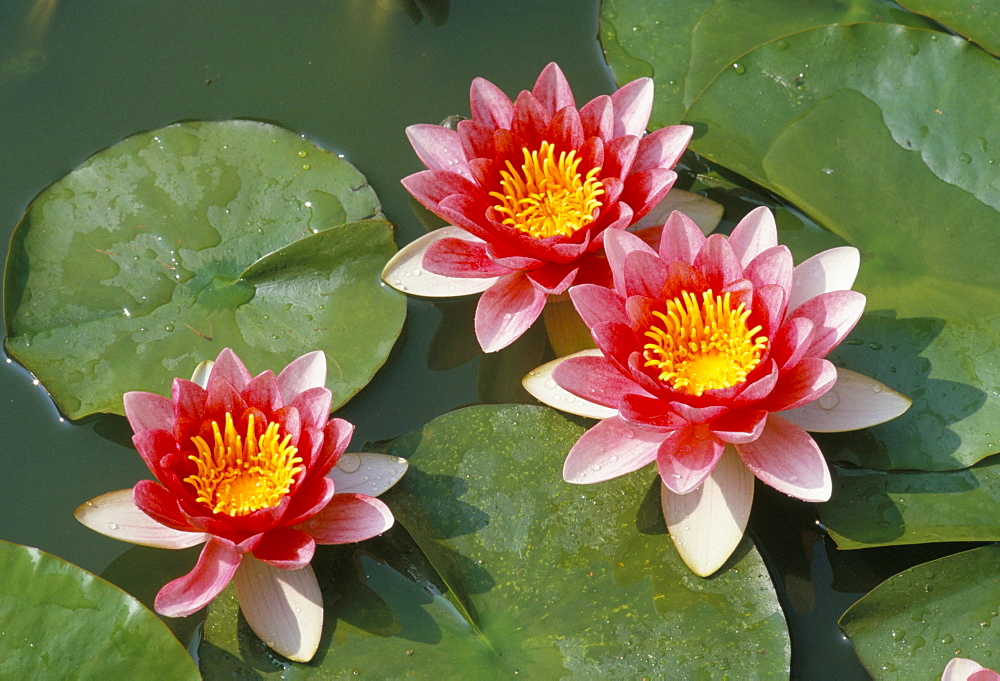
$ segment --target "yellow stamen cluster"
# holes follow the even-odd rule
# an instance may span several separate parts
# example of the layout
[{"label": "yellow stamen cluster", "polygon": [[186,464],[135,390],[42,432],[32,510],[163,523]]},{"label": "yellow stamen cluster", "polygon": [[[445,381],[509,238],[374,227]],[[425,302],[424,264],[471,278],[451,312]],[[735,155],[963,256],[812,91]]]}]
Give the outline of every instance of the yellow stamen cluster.
[{"label": "yellow stamen cluster", "polygon": [[597,178],[601,168],[593,168],[583,177],[578,170],[581,159],[576,157],[576,151],[560,152],[557,160],[554,146],[544,140],[539,150],[533,151],[523,147],[524,162],[518,171],[508,159],[507,170],[501,172],[501,192],[491,192],[490,196],[500,200],[493,208],[507,217],[502,222],[539,239],[560,235],[569,236],[592,222],[596,212],[603,204],[598,197],[605,194],[603,184]]},{"label": "yellow stamen cluster", "polygon": [[289,444],[291,436],[287,435],[279,441],[279,425],[272,421],[259,438],[255,436],[253,413],[248,416],[245,439],[237,433],[231,414],[226,412],[224,432],[220,432],[219,423],[213,420],[214,446],[210,448],[202,437],[196,436],[192,438],[198,454],[187,457],[197,465],[198,473],[183,479],[196,489],[198,502],[206,504],[215,513],[222,513],[232,516],[242,516],[261,509],[275,507],[289,491],[295,475],[302,470],[302,459],[296,456],[297,448]]},{"label": "yellow stamen cluster", "polygon": [[653,341],[644,345],[645,367],[653,366],[660,370],[658,378],[678,390],[698,396],[707,390],[727,388],[745,381],[748,375],[759,363],[768,341],[767,337],[755,335],[763,329],[759,325],[749,329],[747,323],[750,313],[742,302],[734,311],[731,307],[729,292],[719,297],[709,290],[703,293],[700,304],[694,294],[682,290],[681,297],[667,301],[665,314],[658,311],[652,313],[663,322],[663,328],[654,325],[644,334]]}]

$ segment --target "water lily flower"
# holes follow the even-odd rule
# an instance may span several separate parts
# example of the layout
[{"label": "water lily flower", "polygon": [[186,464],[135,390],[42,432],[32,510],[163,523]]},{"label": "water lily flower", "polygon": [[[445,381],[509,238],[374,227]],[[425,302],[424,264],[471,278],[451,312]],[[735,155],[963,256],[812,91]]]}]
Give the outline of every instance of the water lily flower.
[{"label": "water lily flower", "polygon": [[794,267],[790,250],[778,244],[773,215],[764,207],[749,213],[728,236],[703,234],[688,217],[676,211],[666,221],[657,250],[627,231],[607,232],[604,245],[613,276],[613,285],[581,284],[569,289],[572,300],[598,346],[542,366],[525,377],[525,387],[541,401],[566,411],[602,419],[582,436],[566,457],[564,479],[579,484],[595,483],[628,473],[655,461],[662,481],[661,500],[667,525],[682,557],[698,575],[711,574],[723,564],[742,537],[752,501],[754,476],[784,493],[808,501],[826,501],[832,493],[831,477],[824,458],[808,431],[831,432],[868,427],[897,416],[908,408],[910,400],[871,378],[835,366],[824,357],[847,336],[864,310],[865,297],[851,289],[860,264],[859,253],[852,247],[833,248]]},{"label": "water lily flower", "polygon": [[429,169],[402,179],[407,190],[427,208],[451,224],[411,243],[386,265],[382,279],[400,290],[424,296],[455,296],[483,292],[475,314],[476,335],[484,351],[493,352],[514,342],[539,317],[548,296],[564,293],[574,281],[586,279],[588,269],[601,266],[598,258],[605,232],[625,229],[640,219],[665,196],[677,177],[673,170],[691,137],[692,128],[682,125],[666,127],[644,136],[653,101],[653,84],[649,77],[632,81],[611,95],[599,96],[578,110],[568,83],[559,67],[553,62],[544,68],[531,92],[523,91],[513,103],[491,82],[478,77],[471,85],[471,119],[459,122],[456,130],[425,124],[410,126],[406,132],[418,156]]},{"label": "water lily flower", "polygon": [[1000,681],[1000,673],[986,668],[974,661],[970,659],[954,657],[946,666],[941,677],[941,681]]},{"label": "water lily flower", "polygon": [[340,418],[329,419],[331,392],[325,387],[326,359],[322,352],[308,353],[290,363],[278,376],[267,370],[254,378],[231,349],[196,370],[193,381],[174,379],[171,398],[141,391],[124,394],[125,412],[134,431],[133,443],[156,479],[139,481],[134,488],[107,493],[81,505],[75,516],[91,529],[124,541],[162,548],[181,548],[205,544],[193,571],[163,586],[155,600],[155,610],[165,616],[182,617],[202,609],[233,580],[242,611],[251,627],[272,649],[294,660],[309,661],[318,647],[324,610],[318,582],[310,564],[316,545],[357,542],[382,533],[394,524],[391,510],[374,496],[395,483],[406,469],[406,460],[380,455],[344,454],[354,427]]}]

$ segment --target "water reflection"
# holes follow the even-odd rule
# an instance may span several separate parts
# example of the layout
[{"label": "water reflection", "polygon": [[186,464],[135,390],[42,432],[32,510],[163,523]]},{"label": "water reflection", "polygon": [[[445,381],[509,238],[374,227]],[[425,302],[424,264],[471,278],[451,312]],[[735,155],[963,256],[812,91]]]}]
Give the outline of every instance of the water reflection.
[{"label": "water reflection", "polygon": [[10,52],[0,62],[0,83],[24,80],[42,70],[48,62],[48,55],[44,48],[45,38],[60,0],[35,0],[29,7],[24,20],[21,31],[9,45]]}]

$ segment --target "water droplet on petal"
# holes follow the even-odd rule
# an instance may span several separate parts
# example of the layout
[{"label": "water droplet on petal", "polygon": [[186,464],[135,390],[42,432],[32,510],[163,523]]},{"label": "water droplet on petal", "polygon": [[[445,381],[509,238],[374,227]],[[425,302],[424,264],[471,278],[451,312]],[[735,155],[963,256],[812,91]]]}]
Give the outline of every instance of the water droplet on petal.
[{"label": "water droplet on petal", "polygon": [[872,391],[875,393],[879,393],[881,392],[883,387],[881,383],[876,383],[872,385]]},{"label": "water droplet on petal", "polygon": [[118,530],[119,526],[115,523],[113,522],[109,522],[108,524],[108,528],[113,531]]},{"label": "water droplet on petal", "polygon": [[361,467],[361,459],[358,454],[350,453],[345,453],[337,463],[337,468],[346,473],[350,474],[355,472]]},{"label": "water droplet on petal", "polygon": [[544,385],[548,389],[555,389],[557,386],[556,382],[552,379],[550,378],[546,380]]},{"label": "water droplet on petal", "polygon": [[601,470],[601,466],[598,464],[594,464],[591,466],[591,470],[596,472]]},{"label": "water droplet on petal", "polygon": [[818,401],[821,408],[828,410],[835,408],[839,403],[840,399],[838,394],[833,390],[827,391],[827,393],[820,397]]}]

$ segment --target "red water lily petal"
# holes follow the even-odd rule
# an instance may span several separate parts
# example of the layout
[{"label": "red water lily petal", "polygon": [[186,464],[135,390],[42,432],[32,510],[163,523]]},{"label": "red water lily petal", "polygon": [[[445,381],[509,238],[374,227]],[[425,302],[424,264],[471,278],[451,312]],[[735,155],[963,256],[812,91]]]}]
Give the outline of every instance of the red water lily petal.
[{"label": "red water lily petal", "polygon": [[568,482],[576,484],[590,484],[614,478],[636,470],[652,462],[656,457],[656,452],[668,433],[645,429],[629,424],[619,417],[614,416],[603,420],[583,434],[567,455],[563,469],[563,477]]},{"label": "red water lily petal", "polygon": [[677,175],[674,171],[662,168],[652,168],[638,172],[631,172],[625,180],[625,185],[621,195],[619,201],[630,206],[633,212],[633,222],[638,221],[650,211],[655,205],[661,201],[677,179]]},{"label": "red water lily petal", "polygon": [[[545,134],[545,138],[553,144],[557,151],[577,149],[584,143],[585,137],[581,120],[578,112],[573,106],[567,106],[556,111]],[[589,168],[580,168],[584,176]]]},{"label": "red water lily petal", "polygon": [[578,268],[571,264],[551,264],[547,266],[529,271],[525,274],[537,288],[549,295],[557,295],[566,291],[575,279]]},{"label": "red water lily petal", "polygon": [[670,264],[677,261],[693,265],[698,254],[706,243],[706,238],[695,222],[679,211],[674,211],[668,218],[661,232],[659,247],[659,254],[665,263]]},{"label": "red water lily petal", "polygon": [[383,533],[393,525],[394,519],[390,510],[384,503],[375,498],[362,494],[349,493],[335,495],[324,509],[298,527],[313,537],[318,544],[338,544],[358,542]]},{"label": "red water lily petal", "polygon": [[435,206],[447,197],[454,195],[473,195],[477,193],[477,186],[470,180],[458,174],[439,170],[425,170],[406,177],[401,180],[405,188],[421,202],[430,207]]},{"label": "red water lily petal", "polygon": [[687,426],[688,422],[680,416],[670,410],[666,402],[658,398],[644,394],[637,394],[634,388],[624,393],[618,407],[621,417],[628,422],[660,430],[675,430]]},{"label": "red water lily petal", "polygon": [[712,432],[723,442],[734,444],[741,444],[754,441],[759,437],[766,423],[768,412],[763,409],[744,409],[735,411],[729,411],[713,421],[710,426]]},{"label": "red water lily petal", "polygon": [[551,116],[556,112],[565,107],[576,107],[571,89],[562,71],[556,63],[552,62],[545,67],[539,76],[533,89],[532,94]]},{"label": "red water lily petal", "polygon": [[277,375],[277,381],[283,405],[288,405],[298,398],[300,394],[320,388],[325,389],[327,369],[326,354],[322,351],[315,351],[302,355],[291,362]]},{"label": "red water lily petal", "polygon": [[447,171],[456,173],[471,180],[472,176],[469,170],[461,138],[457,132],[438,125],[419,124],[406,127],[407,137],[421,161],[430,169]]},{"label": "red water lily petal", "polygon": [[642,250],[636,250],[627,255],[622,269],[625,287],[624,294],[627,298],[638,295],[656,299],[660,297],[668,276],[667,267],[655,253]]},{"label": "red water lily petal", "polygon": [[544,133],[548,126],[552,116],[534,96],[529,91],[521,91],[514,103],[514,115],[511,122],[510,129],[518,139],[518,151],[515,157],[519,164],[523,159],[522,147],[531,150],[540,148]]},{"label": "red water lily petal", "polygon": [[477,339],[485,352],[494,352],[507,346],[522,335],[538,317],[544,307],[547,295],[533,285],[522,272],[516,272],[500,278],[497,282],[483,293],[477,306],[475,317],[475,327]]},{"label": "red water lily petal", "polygon": [[173,405],[170,399],[164,396],[145,392],[134,391],[123,394],[123,402],[127,418],[134,432],[138,432],[149,429],[157,429],[169,431],[173,431],[174,415]]},{"label": "red water lily petal", "polygon": [[161,463],[165,457],[178,451],[177,443],[172,434],[165,430],[144,430],[133,436],[132,441],[138,452],[154,476],[158,477],[162,467]]},{"label": "red water lily petal", "polygon": [[175,378],[172,383],[172,399],[175,422],[185,422],[192,419],[201,419],[207,397],[207,391],[196,383],[183,379]]},{"label": "red water lily petal", "polygon": [[514,109],[510,100],[499,88],[489,81],[482,78],[477,78],[472,81],[470,89],[470,106],[473,120],[490,126],[494,128],[508,128],[512,118]]},{"label": "red water lily petal", "polygon": [[713,234],[707,238],[705,243],[695,259],[694,266],[703,274],[710,289],[716,292],[721,290],[725,285],[734,280],[742,278],[742,267],[725,236],[718,234]]},{"label": "red water lily petal", "polygon": [[635,383],[621,373],[605,357],[591,356],[579,356],[565,359],[554,371],[552,378],[559,386],[578,397],[617,410],[619,401],[625,394],[641,390]]},{"label": "red water lily petal", "polygon": [[674,125],[661,128],[641,138],[635,160],[632,167],[632,172],[639,172],[652,168],[659,167],[672,169],[676,165],[687,146],[693,134],[693,127],[686,125]]},{"label": "red water lily petal", "polygon": [[309,563],[313,556],[315,548],[315,540],[307,533],[297,529],[286,527],[267,532],[253,550],[254,557],[274,567],[284,569],[300,569]]},{"label": "red water lily petal", "polygon": [[771,344],[770,355],[780,366],[793,366],[804,357],[806,352],[811,345],[815,327],[814,323],[809,319],[804,317],[793,317],[782,324],[776,336],[772,338]]},{"label": "red water lily petal", "polygon": [[193,570],[189,573],[166,584],[157,594],[154,605],[157,612],[167,617],[185,617],[203,608],[228,585],[240,563],[241,555],[230,542],[213,537],[207,541]]},{"label": "red water lily petal", "polygon": [[[605,146],[606,156],[605,164],[602,170],[602,175],[608,179],[624,177],[629,174],[639,147],[639,138],[630,136],[614,138]],[[616,191],[614,195],[609,195],[607,201],[616,201],[620,192],[624,187],[624,183]]]},{"label": "red water lily petal", "polygon": [[744,266],[743,276],[751,281],[755,287],[762,287],[769,284],[778,285],[786,291],[790,291],[792,279],[793,263],[791,252],[786,246],[774,246],[761,252]]},{"label": "red water lily petal", "polygon": [[297,394],[289,406],[297,410],[300,417],[303,428],[322,428],[329,416],[332,397],[331,392],[324,387],[314,387],[303,391]]},{"label": "red water lily petal", "polygon": [[837,371],[833,364],[824,358],[806,357],[794,367],[781,372],[778,382],[769,397],[760,406],[770,411],[780,411],[792,409],[817,399],[833,387],[837,380]]},{"label": "red water lily petal", "polygon": [[685,494],[697,488],[712,471],[724,451],[724,443],[712,434],[707,427],[690,424],[683,428],[669,432],[658,449],[657,454],[657,464],[660,477],[664,485],[676,494]]},{"label": "red water lily petal", "polygon": [[760,479],[767,484],[784,493],[806,501],[821,502],[829,499],[832,491],[832,482],[826,461],[815,442],[807,432],[771,413],[759,438],[749,443],[735,446],[746,466]]},{"label": "red water lily petal", "polygon": [[760,367],[760,374],[747,381],[742,390],[732,400],[733,405],[748,405],[763,399],[772,392],[780,374],[777,363],[773,359],[769,359]]},{"label": "red water lily petal", "polygon": [[[336,492],[333,480],[325,475],[318,477],[311,475],[308,482],[301,486],[292,498],[281,520],[283,525],[295,525],[304,521],[324,508]],[[319,471],[309,470],[311,474]]]},{"label": "red water lily petal", "polygon": [[243,390],[251,379],[251,375],[242,362],[231,349],[225,348],[219,354],[212,369],[209,381],[223,380],[229,383],[237,390]]},{"label": "red water lily petal", "polygon": [[847,290],[845,291],[834,291],[819,295],[805,302],[792,312],[792,318],[804,317],[812,321],[815,326],[813,338],[806,355],[823,357],[841,342],[854,327],[864,310],[865,296],[857,291]]},{"label": "red water lily petal", "polygon": [[187,515],[181,510],[176,497],[159,484],[149,480],[140,480],[132,490],[133,503],[147,515],[163,525],[180,531],[196,531]]},{"label": "red water lily petal", "polygon": [[596,284],[579,284],[570,288],[569,293],[575,309],[588,327],[592,327],[603,322],[615,322],[628,325],[629,319],[625,308],[624,299],[613,290]]},{"label": "red water lily petal", "polygon": [[614,135],[614,106],[609,95],[600,95],[583,106],[580,110],[580,116],[586,138],[612,139]]},{"label": "red water lily petal", "polygon": [[264,413],[279,409],[283,406],[280,390],[275,375],[270,371],[266,371],[251,379],[242,393],[244,398],[248,405]]},{"label": "red water lily petal", "polygon": [[629,364],[630,357],[636,344],[636,335],[629,325],[615,322],[605,322],[592,327],[591,331],[595,342],[605,356],[623,374],[630,375]]},{"label": "red water lily petal", "polygon": [[617,137],[623,135],[643,136],[653,105],[654,88],[652,78],[639,78],[628,83],[611,95],[611,99],[614,109],[614,128],[613,135]]},{"label": "red water lily petal", "polygon": [[431,243],[423,255],[422,266],[428,271],[442,276],[466,278],[483,278],[503,276],[510,273],[510,268],[499,265],[491,259],[483,242],[457,238],[444,238]]},{"label": "red water lily petal", "polygon": [[474,159],[491,158],[495,155],[494,134],[494,127],[481,122],[473,120],[461,120],[457,126],[457,131],[460,137],[465,156],[470,162]]},{"label": "red water lily petal", "polygon": [[656,297],[659,302],[682,298],[682,293],[686,291],[697,296],[708,289],[708,283],[702,274],[692,266],[682,261],[675,261],[668,264],[667,275],[662,291]]},{"label": "red water lily petal", "polygon": [[612,274],[616,291],[625,296],[626,287],[624,267],[627,256],[634,251],[640,251],[655,255],[654,251],[637,236],[630,232],[619,230],[611,232],[605,232],[604,237],[605,251]]},{"label": "red water lily petal", "polygon": [[325,475],[337,462],[346,449],[353,434],[353,425],[343,419],[335,418],[329,421],[324,428],[324,437],[322,447],[310,469],[318,475]]},{"label": "red water lily petal", "polygon": [[767,207],[761,206],[748,213],[734,228],[729,238],[729,244],[744,267],[759,254],[768,249],[777,245],[777,230],[773,215]]}]

